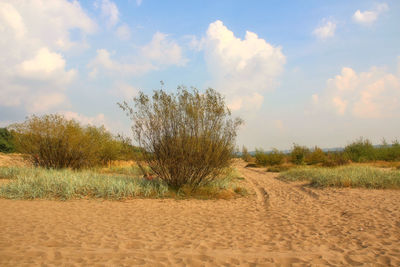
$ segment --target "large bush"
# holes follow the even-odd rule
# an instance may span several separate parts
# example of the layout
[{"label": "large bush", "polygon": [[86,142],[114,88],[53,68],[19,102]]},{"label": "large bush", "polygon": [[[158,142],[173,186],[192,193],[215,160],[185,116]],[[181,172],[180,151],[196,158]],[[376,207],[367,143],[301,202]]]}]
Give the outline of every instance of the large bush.
[{"label": "large bush", "polygon": [[6,128],[0,128],[0,152],[6,153],[10,153],[15,151],[15,150],[12,133],[11,135],[10,131]]},{"label": "large bush", "polygon": [[351,161],[356,162],[364,162],[376,160],[376,150],[372,144],[368,139],[359,138],[359,139],[351,143],[345,147],[344,151],[350,159]]},{"label": "large bush", "polygon": [[29,117],[25,122],[9,126],[13,132],[16,147],[18,151],[29,155],[32,162],[35,166],[40,166],[48,168],[76,168],[89,167],[106,164],[110,161],[116,158],[120,149],[120,142],[113,137],[104,127],[84,126],[80,125],[77,121],[67,119],[61,115],[53,114],[55,115],[33,116]]},{"label": "large bush", "polygon": [[223,97],[213,89],[208,89],[203,95],[196,89],[189,90],[180,86],[176,94],[170,94],[162,90],[157,91],[150,97],[141,92],[134,100],[134,107],[130,106],[126,101],[119,105],[133,121],[133,134],[141,148],[145,160],[155,174],[173,187],[178,189],[185,185],[189,185],[193,190],[200,186],[208,183],[218,176],[223,168],[228,166],[234,151],[236,134],[238,128],[242,121],[238,119],[232,119],[230,111],[226,106]]}]

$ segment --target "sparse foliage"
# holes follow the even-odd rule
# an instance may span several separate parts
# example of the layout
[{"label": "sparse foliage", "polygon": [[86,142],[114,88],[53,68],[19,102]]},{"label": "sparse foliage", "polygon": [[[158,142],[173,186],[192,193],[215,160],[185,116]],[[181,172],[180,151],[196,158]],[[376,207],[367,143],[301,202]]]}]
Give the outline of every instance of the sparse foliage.
[{"label": "sparse foliage", "polygon": [[133,108],[126,101],[119,104],[131,119],[133,123],[132,127],[134,136],[141,148],[145,160],[155,174],[173,187],[178,189],[186,185],[190,186],[193,190],[200,186],[208,183],[217,177],[224,167],[228,166],[234,150],[237,129],[242,122],[240,119],[232,119],[230,111],[226,106],[223,97],[213,89],[207,89],[203,95],[196,89],[189,90],[184,87],[179,87],[176,94],[170,94],[162,90],[154,91],[154,95],[150,97],[141,92],[134,100]]}]

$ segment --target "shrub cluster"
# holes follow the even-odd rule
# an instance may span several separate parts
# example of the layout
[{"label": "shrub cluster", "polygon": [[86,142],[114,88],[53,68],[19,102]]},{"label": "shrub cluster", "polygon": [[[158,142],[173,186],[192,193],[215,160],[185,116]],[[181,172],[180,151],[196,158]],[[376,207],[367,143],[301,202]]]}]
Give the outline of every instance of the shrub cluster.
[{"label": "shrub cluster", "polygon": [[382,144],[378,146],[373,146],[371,142],[367,139],[359,138],[359,139],[351,143],[345,147],[344,152],[349,159],[354,162],[368,162],[377,160],[388,161],[400,161],[400,143],[396,140],[390,145],[384,140]]},{"label": "shrub cluster", "polygon": [[34,115],[28,118],[25,122],[11,125],[10,128],[12,130],[17,151],[29,155],[31,160],[34,165],[48,168],[72,168],[76,169],[86,167],[90,167],[107,164],[112,160],[117,159],[124,144],[103,127],[88,126],[83,126],[74,120],[69,120],[61,115],[53,114],[52,115],[36,116]]},{"label": "shrub cluster", "polygon": [[285,158],[285,154],[282,152],[274,148],[271,152],[267,153],[260,149],[257,149],[255,154],[256,162],[258,165],[267,166],[273,166],[282,164]]}]

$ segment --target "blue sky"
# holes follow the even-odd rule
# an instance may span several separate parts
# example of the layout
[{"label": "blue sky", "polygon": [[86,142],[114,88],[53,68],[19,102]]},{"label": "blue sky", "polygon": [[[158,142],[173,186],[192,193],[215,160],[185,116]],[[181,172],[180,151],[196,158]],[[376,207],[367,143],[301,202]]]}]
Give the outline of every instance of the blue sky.
[{"label": "blue sky", "polygon": [[0,3],[0,110],[0,127],[23,120],[29,114],[60,113],[84,123],[104,125],[113,132],[129,134],[130,122],[115,103],[134,97],[139,90],[149,93],[160,87],[160,80],[164,81],[166,90],[173,92],[178,85],[194,86],[200,89],[213,87],[223,94],[234,115],[242,117],[246,122],[239,132],[238,145],[246,145],[250,150],[257,147],[287,149],[294,142],[304,145],[327,147],[343,146],[361,135],[378,144],[384,137],[389,142],[400,136],[400,1],[163,1],[141,0],[113,1],[109,0],[79,1],[56,0],[52,1],[23,1],[5,0]]}]

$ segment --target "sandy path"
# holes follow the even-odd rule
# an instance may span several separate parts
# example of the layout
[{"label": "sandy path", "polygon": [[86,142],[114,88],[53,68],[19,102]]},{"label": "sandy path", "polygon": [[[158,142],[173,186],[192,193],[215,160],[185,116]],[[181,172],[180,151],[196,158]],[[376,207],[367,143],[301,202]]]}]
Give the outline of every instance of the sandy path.
[{"label": "sandy path", "polygon": [[239,163],[238,168],[254,190],[256,195],[234,200],[203,201],[199,200],[135,200],[123,202],[101,201],[22,201],[0,200],[0,266],[38,265],[42,264],[58,266],[65,265],[131,266],[136,265],[159,266],[216,266],[231,265],[254,266],[273,266],[277,264],[282,266],[333,265],[400,266],[400,192],[388,190],[332,189],[316,190],[305,187],[300,184],[289,184],[274,179],[275,175],[256,170],[246,169]]}]

